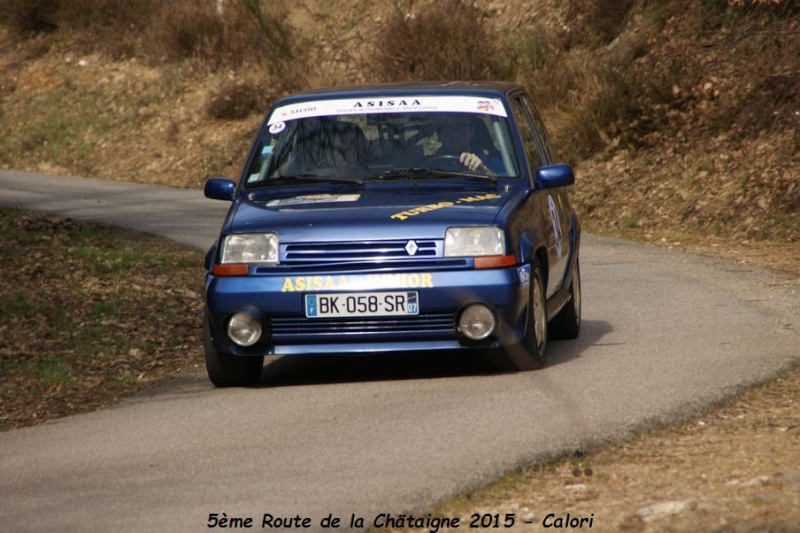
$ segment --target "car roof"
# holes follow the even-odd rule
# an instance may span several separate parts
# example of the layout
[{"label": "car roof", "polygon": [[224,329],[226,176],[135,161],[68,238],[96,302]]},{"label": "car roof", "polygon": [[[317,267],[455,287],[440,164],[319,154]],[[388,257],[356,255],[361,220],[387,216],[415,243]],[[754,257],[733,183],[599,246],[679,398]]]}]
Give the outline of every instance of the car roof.
[{"label": "car roof", "polygon": [[492,81],[453,81],[449,82],[408,82],[336,87],[299,92],[282,98],[275,105],[284,105],[292,103],[320,99],[358,98],[417,95],[421,94],[432,95],[494,96],[500,97],[518,89],[522,89],[521,85],[512,82]]}]

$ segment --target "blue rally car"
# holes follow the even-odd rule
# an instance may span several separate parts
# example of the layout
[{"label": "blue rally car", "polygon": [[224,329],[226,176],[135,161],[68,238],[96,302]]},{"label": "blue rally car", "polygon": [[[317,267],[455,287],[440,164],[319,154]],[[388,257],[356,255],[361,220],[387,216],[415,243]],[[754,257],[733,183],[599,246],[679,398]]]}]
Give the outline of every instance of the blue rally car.
[{"label": "blue rally car", "polygon": [[571,167],[556,163],[540,117],[524,88],[518,84],[464,82],[384,85],[306,92],[277,100],[265,118],[238,181],[212,177],[205,184],[206,197],[233,202],[217,241],[207,255],[205,351],[209,379],[217,386],[248,385],[259,381],[265,355],[347,354],[395,351],[479,350],[497,367],[516,371],[541,367],[548,339],[577,337],[580,327],[579,223],[569,201],[567,187],[575,182]]}]

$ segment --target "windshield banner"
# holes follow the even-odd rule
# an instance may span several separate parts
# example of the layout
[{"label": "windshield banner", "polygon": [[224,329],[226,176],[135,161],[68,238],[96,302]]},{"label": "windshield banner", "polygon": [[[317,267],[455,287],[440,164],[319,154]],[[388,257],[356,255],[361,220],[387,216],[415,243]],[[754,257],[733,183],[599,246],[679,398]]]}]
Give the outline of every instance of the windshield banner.
[{"label": "windshield banner", "polygon": [[500,100],[492,98],[468,96],[393,96],[384,98],[376,97],[368,97],[361,99],[317,100],[277,107],[270,117],[268,125],[303,118],[339,115],[360,115],[384,113],[452,112],[463,112],[487,114],[503,117],[507,116],[505,108]]}]

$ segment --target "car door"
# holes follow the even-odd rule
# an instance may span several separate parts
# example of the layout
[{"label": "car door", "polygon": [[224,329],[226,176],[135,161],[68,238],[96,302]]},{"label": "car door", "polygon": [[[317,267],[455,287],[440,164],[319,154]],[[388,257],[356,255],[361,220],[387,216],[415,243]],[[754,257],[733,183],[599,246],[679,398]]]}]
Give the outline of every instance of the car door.
[{"label": "car door", "polygon": [[542,121],[529,99],[524,93],[520,93],[511,99],[512,112],[519,128],[525,155],[529,168],[533,187],[538,190],[532,197],[534,203],[535,215],[539,217],[540,226],[547,242],[548,262],[549,272],[546,292],[548,297],[559,289],[568,265],[570,253],[570,241],[569,237],[571,220],[567,214],[568,201],[564,189],[551,189],[543,190],[535,181],[536,169],[552,163]]}]

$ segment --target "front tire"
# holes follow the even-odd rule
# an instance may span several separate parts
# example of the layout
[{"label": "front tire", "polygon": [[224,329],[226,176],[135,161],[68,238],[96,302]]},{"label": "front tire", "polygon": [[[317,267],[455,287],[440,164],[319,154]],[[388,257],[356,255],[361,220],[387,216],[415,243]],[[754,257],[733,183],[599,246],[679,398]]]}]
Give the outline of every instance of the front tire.
[{"label": "front tire", "polygon": [[538,259],[533,262],[529,290],[529,301],[525,334],[520,344],[493,351],[486,355],[491,365],[500,370],[521,371],[537,370],[543,367],[545,351],[548,338],[547,309],[544,274]]},{"label": "front tire", "polygon": [[214,347],[207,318],[204,329],[204,340],[205,358],[207,373],[210,380],[216,387],[231,387],[256,385],[260,380],[264,357],[254,356],[235,356],[231,354],[219,351]]}]

